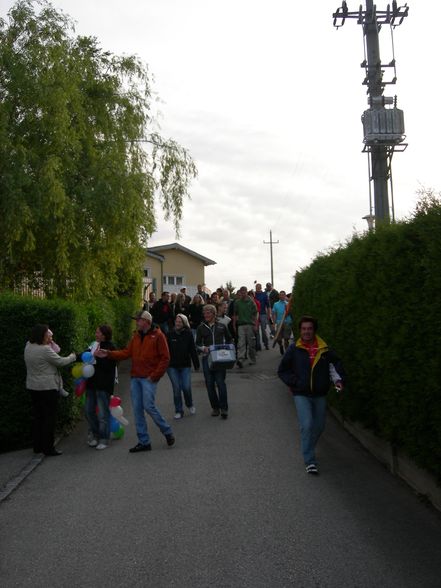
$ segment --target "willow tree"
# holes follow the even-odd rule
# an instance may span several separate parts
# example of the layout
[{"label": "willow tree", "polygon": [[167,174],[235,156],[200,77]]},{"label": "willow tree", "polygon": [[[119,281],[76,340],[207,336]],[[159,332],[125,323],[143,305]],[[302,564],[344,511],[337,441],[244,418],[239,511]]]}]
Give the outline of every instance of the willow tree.
[{"label": "willow tree", "polygon": [[151,118],[151,87],[147,66],[134,56],[118,56],[102,50],[94,37],[76,36],[72,20],[45,1],[20,0],[9,12],[6,20],[0,20],[0,234],[2,240],[0,258],[0,288],[13,288],[25,282],[35,282],[49,294],[92,296],[99,292],[111,295],[128,288],[139,274],[143,248],[156,226],[154,207],[155,199],[159,199],[166,218],[172,218],[177,231],[191,180],[196,176],[196,167],[187,151],[173,140],[165,140],[156,132],[157,122]]}]

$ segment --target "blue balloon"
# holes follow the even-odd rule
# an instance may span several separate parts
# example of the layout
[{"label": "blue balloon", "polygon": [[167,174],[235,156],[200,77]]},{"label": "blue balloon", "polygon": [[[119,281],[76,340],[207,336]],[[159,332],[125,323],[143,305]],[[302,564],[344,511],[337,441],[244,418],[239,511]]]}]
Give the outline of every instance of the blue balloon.
[{"label": "blue balloon", "polygon": [[119,431],[121,425],[120,424],[111,414],[110,416],[110,429],[112,433],[115,433]]},{"label": "blue balloon", "polygon": [[78,379],[74,379],[74,386],[76,386],[82,382],[85,378],[76,378]]},{"label": "blue balloon", "polygon": [[92,352],[86,351],[84,353],[83,351],[81,358],[84,363],[90,363],[94,360]]}]

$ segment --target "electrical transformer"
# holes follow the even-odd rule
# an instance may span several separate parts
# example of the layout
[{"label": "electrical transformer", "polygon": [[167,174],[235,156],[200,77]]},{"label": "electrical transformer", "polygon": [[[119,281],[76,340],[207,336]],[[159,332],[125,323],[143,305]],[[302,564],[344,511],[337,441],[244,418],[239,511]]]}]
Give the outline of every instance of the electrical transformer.
[{"label": "electrical transformer", "polygon": [[372,108],[365,110],[361,118],[363,126],[364,138],[365,145],[394,145],[400,143],[405,139],[404,117],[403,110],[396,108],[383,108]]}]

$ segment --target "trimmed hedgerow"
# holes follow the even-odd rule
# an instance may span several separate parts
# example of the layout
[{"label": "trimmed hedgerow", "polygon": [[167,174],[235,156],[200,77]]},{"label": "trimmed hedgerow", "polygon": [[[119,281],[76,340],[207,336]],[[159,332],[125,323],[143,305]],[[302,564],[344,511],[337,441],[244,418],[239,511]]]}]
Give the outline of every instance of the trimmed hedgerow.
[{"label": "trimmed hedgerow", "polygon": [[113,329],[113,339],[117,347],[125,347],[130,339],[133,331],[134,324],[131,317],[135,314],[133,312],[140,309],[136,308],[133,298],[124,297],[126,298],[111,299],[110,301],[113,311],[114,318],[112,323]]},{"label": "trimmed hedgerow", "polygon": [[[0,401],[2,408],[0,415],[0,449],[4,451],[29,446],[31,440],[30,436],[31,402],[25,386],[26,372],[23,355],[25,345],[32,327],[35,323],[47,323],[54,333],[54,339],[61,346],[61,356],[68,355],[71,351],[82,352],[93,339],[96,327],[102,323],[110,323],[113,328],[115,341],[124,343],[128,340],[132,323],[131,318],[134,306],[133,300],[86,302],[82,303],[53,299],[49,300],[15,295],[7,293],[0,295],[0,365],[1,382],[0,389]],[[58,414],[58,431],[65,431],[75,422],[80,412],[80,404],[73,393],[67,398],[60,399]],[[61,370],[66,389],[72,391],[72,378],[69,366]]]},{"label": "trimmed hedgerow", "polygon": [[318,316],[320,334],[342,356],[349,379],[347,391],[340,399],[331,398],[348,418],[362,423],[411,457],[417,464],[431,472],[441,481],[441,368],[440,355],[436,346],[441,335],[441,208],[439,203],[419,211],[409,221],[382,227],[361,237],[356,236],[347,244],[316,258],[310,266],[297,273],[294,292],[294,315],[297,320],[303,313]]}]

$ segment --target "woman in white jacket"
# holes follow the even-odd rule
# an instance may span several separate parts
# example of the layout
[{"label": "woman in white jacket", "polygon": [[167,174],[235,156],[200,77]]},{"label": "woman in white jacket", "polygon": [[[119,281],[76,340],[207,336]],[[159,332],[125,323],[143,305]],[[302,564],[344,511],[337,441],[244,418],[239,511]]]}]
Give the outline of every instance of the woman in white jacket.
[{"label": "woman in white jacket", "polygon": [[43,324],[38,324],[33,327],[29,340],[25,346],[24,357],[27,371],[26,386],[31,395],[33,418],[32,432],[34,453],[43,453],[47,456],[56,456],[62,453],[54,448],[54,437],[59,390],[62,385],[58,368],[68,365],[76,360],[76,354],[72,353],[66,357],[62,357],[55,352],[51,345],[53,335],[48,326]]}]

